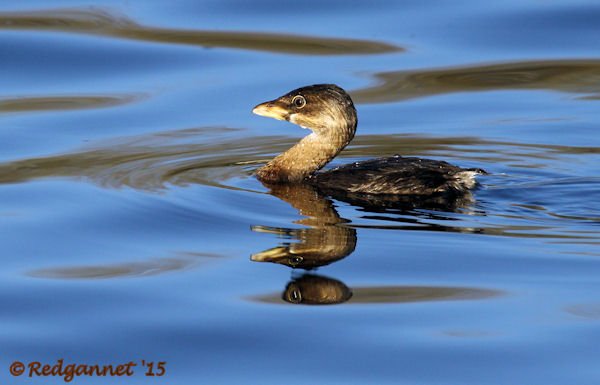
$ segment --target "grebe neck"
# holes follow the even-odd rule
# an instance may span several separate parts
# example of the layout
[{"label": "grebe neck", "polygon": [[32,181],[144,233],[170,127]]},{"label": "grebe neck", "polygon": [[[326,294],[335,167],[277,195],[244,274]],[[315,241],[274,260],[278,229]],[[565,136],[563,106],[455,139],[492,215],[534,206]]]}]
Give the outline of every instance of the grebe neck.
[{"label": "grebe neck", "polygon": [[334,120],[329,120],[329,126],[316,129],[287,151],[279,155],[257,171],[257,176],[261,181],[269,183],[295,183],[303,180],[325,166],[347,146],[354,137],[357,123],[355,118],[348,121],[343,120],[341,124]]}]

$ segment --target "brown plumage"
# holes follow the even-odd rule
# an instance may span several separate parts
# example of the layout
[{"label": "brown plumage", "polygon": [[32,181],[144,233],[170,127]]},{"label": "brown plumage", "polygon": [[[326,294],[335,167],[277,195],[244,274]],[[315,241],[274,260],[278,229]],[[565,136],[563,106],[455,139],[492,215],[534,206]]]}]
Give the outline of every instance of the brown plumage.
[{"label": "brown plumage", "polygon": [[262,181],[269,184],[280,183],[309,183],[326,192],[339,191],[356,195],[396,195],[427,196],[443,194],[459,195],[476,186],[475,175],[486,173],[480,169],[465,169],[440,161],[395,155],[391,157],[374,159],[342,166],[325,172],[317,172],[347,146],[353,138],[357,128],[357,114],[350,96],[341,88],[332,84],[318,84],[294,90],[274,100],[260,104],[254,108],[253,112],[259,115],[292,122],[313,131],[289,150],[278,156],[257,171],[257,177]]}]

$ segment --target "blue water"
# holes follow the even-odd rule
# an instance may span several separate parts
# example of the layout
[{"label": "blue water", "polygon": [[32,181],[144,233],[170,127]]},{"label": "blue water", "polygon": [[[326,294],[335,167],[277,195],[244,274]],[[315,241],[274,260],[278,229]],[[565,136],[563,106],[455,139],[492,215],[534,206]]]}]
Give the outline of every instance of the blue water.
[{"label": "blue water", "polygon": [[[117,365],[133,361],[137,364],[132,377],[76,377],[73,384],[599,384],[600,322],[600,113],[600,6],[592,1],[425,2],[213,1],[51,1],[0,3],[0,237],[2,272],[0,283],[0,378],[7,383],[63,383],[62,377],[12,376],[8,368],[13,362]],[[395,154],[428,157],[489,171],[469,201],[452,208],[370,209],[297,190],[272,191],[252,176],[254,170],[307,133],[291,124],[251,115],[251,107],[303,85],[335,82],[349,91],[358,106],[359,126],[355,140],[332,164]],[[166,362],[163,377],[145,377],[142,362]],[[322,266],[309,271],[297,268],[309,262]]]}]

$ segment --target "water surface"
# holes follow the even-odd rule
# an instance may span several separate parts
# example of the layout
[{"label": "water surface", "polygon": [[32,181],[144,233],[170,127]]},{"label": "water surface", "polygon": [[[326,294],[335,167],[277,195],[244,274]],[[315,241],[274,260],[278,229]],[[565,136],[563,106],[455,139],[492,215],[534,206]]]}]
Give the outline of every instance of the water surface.
[{"label": "water surface", "polygon": [[[307,2],[284,6],[274,1],[205,1],[141,2],[34,0],[0,5],[0,56],[3,72],[0,96],[0,239],[2,254],[0,362],[7,369],[14,360],[103,364],[145,360],[167,362],[163,383],[360,384],[595,384],[599,383],[600,203],[600,57],[598,53],[600,8],[593,1],[511,1],[493,5],[476,2]],[[443,159],[457,165],[488,170],[478,190],[449,206],[433,202],[400,202],[386,206],[373,202],[350,202],[323,195],[306,186],[264,186],[253,177],[254,170],[296,142],[306,132],[289,124],[251,115],[251,107],[297,87],[318,82],[337,83],[348,90],[356,102],[360,121],[356,139],[331,165],[396,154]],[[149,383],[141,371],[128,378],[80,377],[77,383]],[[55,382],[61,379],[12,377],[6,369],[2,375],[12,383]]]}]

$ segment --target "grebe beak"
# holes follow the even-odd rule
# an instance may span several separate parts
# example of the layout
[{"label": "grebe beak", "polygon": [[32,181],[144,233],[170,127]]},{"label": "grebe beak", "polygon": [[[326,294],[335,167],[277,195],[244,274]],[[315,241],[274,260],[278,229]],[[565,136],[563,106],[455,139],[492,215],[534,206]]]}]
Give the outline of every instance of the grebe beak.
[{"label": "grebe beak", "polygon": [[263,103],[256,106],[252,111],[253,113],[261,116],[273,118],[279,120],[288,120],[289,116],[289,112],[284,108],[279,105],[276,101],[271,101]]}]

